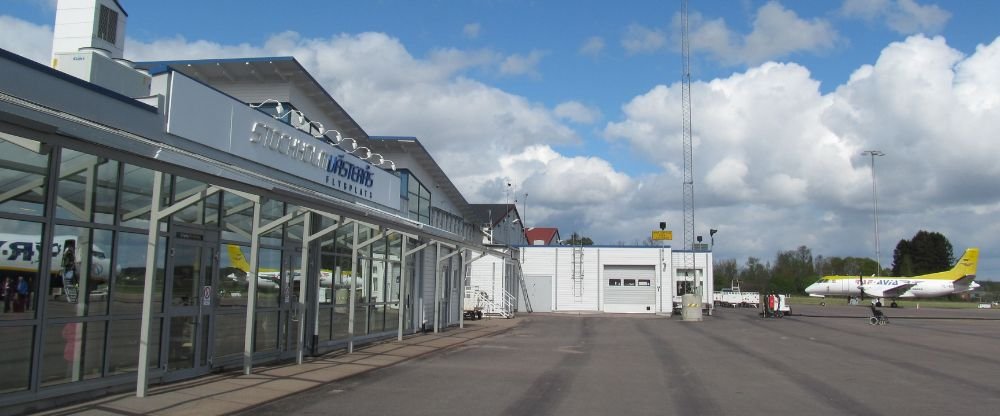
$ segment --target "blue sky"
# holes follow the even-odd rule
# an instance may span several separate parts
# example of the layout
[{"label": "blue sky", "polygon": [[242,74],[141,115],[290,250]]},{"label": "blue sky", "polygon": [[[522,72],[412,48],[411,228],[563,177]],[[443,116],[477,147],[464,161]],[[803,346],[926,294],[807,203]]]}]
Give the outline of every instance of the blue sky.
[{"label": "blue sky", "polygon": [[[280,4],[262,1],[164,2],[120,0],[129,13],[127,58],[145,60],[295,55],[371,135],[418,135],[472,203],[504,202],[504,182],[515,182],[518,196],[528,192],[527,224],[580,232],[606,244],[641,242],[664,219],[679,233],[681,188],[678,26],[679,1],[382,1],[348,2],[302,1]],[[994,21],[1000,14],[1000,2],[986,0],[696,1],[691,1],[697,229],[719,228],[716,251],[720,258],[773,260],[775,252],[805,245],[825,256],[874,256],[870,163],[859,152],[873,147],[888,154],[878,160],[881,262],[888,267],[895,244],[922,229],[944,233],[954,244],[957,257],[967,245],[983,248],[982,276],[1000,277],[1000,225],[993,225],[1000,210],[1000,171],[990,154],[1000,154],[997,121],[1000,117],[1000,31]],[[0,8],[0,21],[13,29],[0,46],[46,63],[56,2],[47,0],[7,0]]]}]

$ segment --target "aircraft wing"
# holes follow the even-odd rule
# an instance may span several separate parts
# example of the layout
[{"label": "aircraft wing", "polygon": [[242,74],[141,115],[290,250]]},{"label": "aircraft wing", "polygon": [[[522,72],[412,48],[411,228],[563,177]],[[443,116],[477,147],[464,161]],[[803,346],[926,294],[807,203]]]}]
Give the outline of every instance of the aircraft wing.
[{"label": "aircraft wing", "polygon": [[870,290],[866,288],[866,293],[871,296],[877,297],[888,298],[894,298],[898,297],[916,285],[914,282],[909,284],[903,284],[895,286],[890,288],[884,289],[879,292],[875,292]]}]

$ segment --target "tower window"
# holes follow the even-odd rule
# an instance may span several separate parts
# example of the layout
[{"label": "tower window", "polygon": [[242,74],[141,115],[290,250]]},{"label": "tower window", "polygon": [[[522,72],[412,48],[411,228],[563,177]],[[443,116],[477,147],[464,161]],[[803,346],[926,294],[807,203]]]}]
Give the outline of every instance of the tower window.
[{"label": "tower window", "polygon": [[105,6],[101,5],[100,12],[98,30],[97,36],[101,39],[113,44],[116,42],[118,13]]}]

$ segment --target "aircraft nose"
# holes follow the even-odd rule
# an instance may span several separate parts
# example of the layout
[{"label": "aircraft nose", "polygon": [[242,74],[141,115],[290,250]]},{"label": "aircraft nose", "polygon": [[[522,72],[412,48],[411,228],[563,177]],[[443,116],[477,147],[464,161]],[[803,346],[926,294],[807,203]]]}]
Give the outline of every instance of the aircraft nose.
[{"label": "aircraft nose", "polygon": [[804,291],[808,294],[812,294],[816,291],[817,291],[816,285],[815,283],[810,285]]}]

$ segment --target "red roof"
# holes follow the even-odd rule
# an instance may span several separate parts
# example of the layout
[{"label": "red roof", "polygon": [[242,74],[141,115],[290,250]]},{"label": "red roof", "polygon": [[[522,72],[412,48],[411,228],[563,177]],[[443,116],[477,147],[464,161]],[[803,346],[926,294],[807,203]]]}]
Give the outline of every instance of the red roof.
[{"label": "red roof", "polygon": [[525,235],[529,245],[535,245],[537,240],[543,241],[543,245],[550,245],[557,244],[559,235],[558,228],[553,228],[533,227],[525,230]]}]

